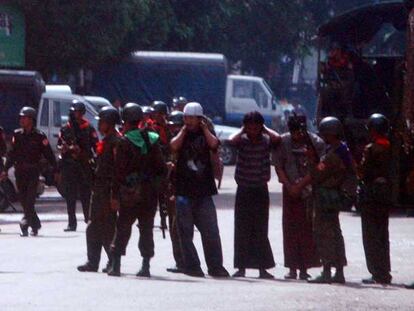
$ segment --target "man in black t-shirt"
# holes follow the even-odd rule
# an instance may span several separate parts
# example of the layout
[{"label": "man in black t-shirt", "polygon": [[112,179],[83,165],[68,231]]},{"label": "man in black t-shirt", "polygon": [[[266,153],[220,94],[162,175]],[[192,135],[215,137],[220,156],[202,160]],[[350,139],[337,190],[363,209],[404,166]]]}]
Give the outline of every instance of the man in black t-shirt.
[{"label": "man in black t-shirt", "polygon": [[177,136],[173,138],[170,145],[173,152],[177,153],[178,157],[176,175],[176,194],[177,222],[184,258],[184,274],[202,278],[204,274],[200,267],[200,261],[193,241],[194,225],[199,229],[201,236],[209,275],[215,277],[229,277],[228,273],[223,266],[223,258],[216,211],[212,196],[217,193],[211,161],[211,152],[218,152],[219,140],[209,129],[200,103],[188,103],[184,109],[184,120],[185,124]]}]

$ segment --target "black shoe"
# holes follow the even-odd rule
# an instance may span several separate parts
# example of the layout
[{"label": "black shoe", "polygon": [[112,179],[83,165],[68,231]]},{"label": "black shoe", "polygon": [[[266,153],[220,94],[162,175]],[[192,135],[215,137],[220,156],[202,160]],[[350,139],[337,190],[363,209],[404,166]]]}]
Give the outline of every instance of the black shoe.
[{"label": "black shoe", "polygon": [[311,278],[311,274],[310,276],[307,272],[300,272],[299,277],[300,280],[307,280]]},{"label": "black shoe", "polygon": [[234,278],[244,278],[246,273],[245,269],[240,269],[231,276]]},{"label": "black shoe", "polygon": [[332,280],[331,276],[326,274],[327,273],[322,273],[321,275],[313,279],[309,280],[308,279],[308,283],[313,284],[331,284]]},{"label": "black shoe", "polygon": [[77,229],[78,228],[69,226],[62,231],[66,232],[76,232]]},{"label": "black shoe", "polygon": [[35,229],[33,227],[30,233],[30,235],[34,237],[38,236],[38,229]]},{"label": "black shoe", "polygon": [[28,227],[24,225],[20,224],[21,233],[20,236],[23,237],[28,237]]},{"label": "black shoe", "polygon": [[295,271],[289,271],[289,273],[284,276],[284,279],[289,280],[296,280],[297,278],[297,272]]},{"label": "black shoe", "polygon": [[227,270],[223,267],[218,267],[220,268],[209,269],[208,274],[209,275],[212,277],[219,278],[226,278],[230,277],[230,275]]},{"label": "black shoe", "polygon": [[410,284],[405,285],[405,288],[408,289],[414,289],[414,283]]},{"label": "black shoe", "polygon": [[391,279],[392,281],[391,275],[390,277],[382,278],[370,277],[372,278],[363,279],[362,282],[364,284],[376,284],[387,285],[391,284]]},{"label": "black shoe", "polygon": [[98,271],[98,267],[93,266],[88,262],[85,264],[77,267],[77,270],[80,272],[96,272]]},{"label": "black shoe", "polygon": [[182,268],[178,267],[175,267],[171,268],[167,268],[166,271],[172,273],[182,273],[185,271]]},{"label": "black shoe", "polygon": [[185,269],[183,273],[186,275],[193,277],[195,277],[204,278],[205,276],[204,272],[200,269],[192,270]]},{"label": "black shoe", "polygon": [[110,276],[114,276],[118,277],[121,276],[120,268],[121,264],[121,256],[115,256],[115,254],[112,258],[112,264],[108,272],[106,273]]},{"label": "black shoe", "polygon": [[103,274],[104,273],[108,273],[112,265],[112,261],[110,260],[108,260],[106,267],[102,269]]},{"label": "black shoe", "polygon": [[332,279],[331,278],[332,283],[341,284],[345,284],[346,281],[344,276],[345,275],[336,273]]},{"label": "black shoe", "polygon": [[264,269],[262,270],[260,270],[259,274],[259,278],[262,279],[274,279],[274,276],[268,272]]},{"label": "black shoe", "polygon": [[140,270],[136,275],[138,277],[144,277],[149,278],[151,277],[150,272],[150,259],[148,258],[143,258],[142,266]]}]

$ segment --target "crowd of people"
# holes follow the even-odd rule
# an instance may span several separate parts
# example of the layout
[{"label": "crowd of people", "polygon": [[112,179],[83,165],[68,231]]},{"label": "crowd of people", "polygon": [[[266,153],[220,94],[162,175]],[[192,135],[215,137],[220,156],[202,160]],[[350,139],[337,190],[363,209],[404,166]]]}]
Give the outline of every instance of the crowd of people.
[{"label": "crowd of people", "polygon": [[[84,117],[85,107],[83,103],[75,100],[71,105],[69,122],[62,128],[58,142],[60,157],[56,160],[47,137],[35,127],[36,110],[25,106],[20,113],[20,129],[15,131],[1,175],[2,180],[7,178],[9,169],[14,165],[17,185],[24,214],[20,227],[22,236],[37,235],[41,225],[35,210],[36,188],[40,172],[39,164],[42,158],[46,159],[54,172],[57,184],[67,203],[68,225],[65,231],[77,231],[76,202],[80,198],[86,223],[87,261],[76,268],[81,272],[98,272],[103,247],[108,259],[104,272],[111,276],[121,276],[121,257],[125,255],[133,224],[138,220],[139,236],[138,246],[142,259],[142,266],[136,276],[150,277],[150,261],[154,254],[153,229],[157,208],[167,216],[175,265],[166,271],[197,277],[205,276],[193,239],[195,226],[200,232],[208,274],[213,277],[230,277],[228,271],[224,268],[222,248],[215,204],[212,197],[217,194],[215,174],[220,164],[217,156],[220,144],[210,120],[206,117],[200,104],[178,96],[173,102],[173,112],[165,102],[156,101],[149,107],[142,107],[135,103],[129,103],[119,110],[110,106],[102,108],[98,116],[98,130],[103,137],[100,141],[97,131]],[[245,114],[241,130],[231,137],[229,142],[238,152],[235,174],[237,189],[235,200],[234,253],[235,278],[245,277],[246,269],[258,269],[260,278],[269,279],[275,277],[267,271],[275,266],[271,245],[268,235],[270,201],[268,187],[273,165],[283,189],[283,234],[285,267],[290,269],[284,278],[306,280],[311,283],[345,283],[344,268],[347,263],[339,216],[341,209],[355,200],[357,183],[365,190],[358,192],[361,209],[363,241],[367,264],[371,277],[362,281],[368,284],[391,284],[388,228],[389,202],[387,196],[390,180],[391,145],[388,138],[389,124],[387,118],[379,114],[372,115],[367,124],[372,141],[366,147],[362,162],[357,166],[346,144],[341,121],[331,116],[320,121],[318,136],[308,131],[306,117],[294,114],[289,117],[288,132],[281,135],[266,126],[262,115],[256,111]],[[323,267],[320,276],[313,278],[308,274],[308,268]]]}]

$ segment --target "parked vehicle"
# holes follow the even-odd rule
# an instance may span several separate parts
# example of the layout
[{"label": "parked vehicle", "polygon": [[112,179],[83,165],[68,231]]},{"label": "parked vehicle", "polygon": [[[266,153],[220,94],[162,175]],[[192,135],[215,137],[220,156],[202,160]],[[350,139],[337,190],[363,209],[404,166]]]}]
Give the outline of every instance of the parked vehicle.
[{"label": "parked vehicle", "polygon": [[92,93],[107,98],[112,102],[119,99],[125,102],[136,102],[142,105],[148,105],[155,100],[160,100],[170,103],[175,96],[183,96],[192,101],[199,101],[205,109],[206,114],[217,123],[228,125],[241,126],[243,115],[253,110],[258,110],[264,115],[267,125],[272,126],[277,129],[284,120],[283,112],[269,87],[263,79],[259,77],[228,75],[227,61],[224,55],[217,54],[156,52],[136,52],[126,59],[120,62],[105,65],[94,71],[92,87]]}]

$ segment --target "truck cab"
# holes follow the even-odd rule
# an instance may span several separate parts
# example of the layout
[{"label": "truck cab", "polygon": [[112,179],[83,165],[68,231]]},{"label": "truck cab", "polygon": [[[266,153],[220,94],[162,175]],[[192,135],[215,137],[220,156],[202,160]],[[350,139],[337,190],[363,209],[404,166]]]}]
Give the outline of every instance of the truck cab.
[{"label": "truck cab", "polygon": [[277,102],[272,91],[263,78],[252,76],[229,75],[227,79],[226,96],[226,122],[237,126],[241,126],[244,114],[253,111],[259,111],[264,117],[267,125],[276,129],[280,128],[282,122],[283,116],[280,106]]}]

